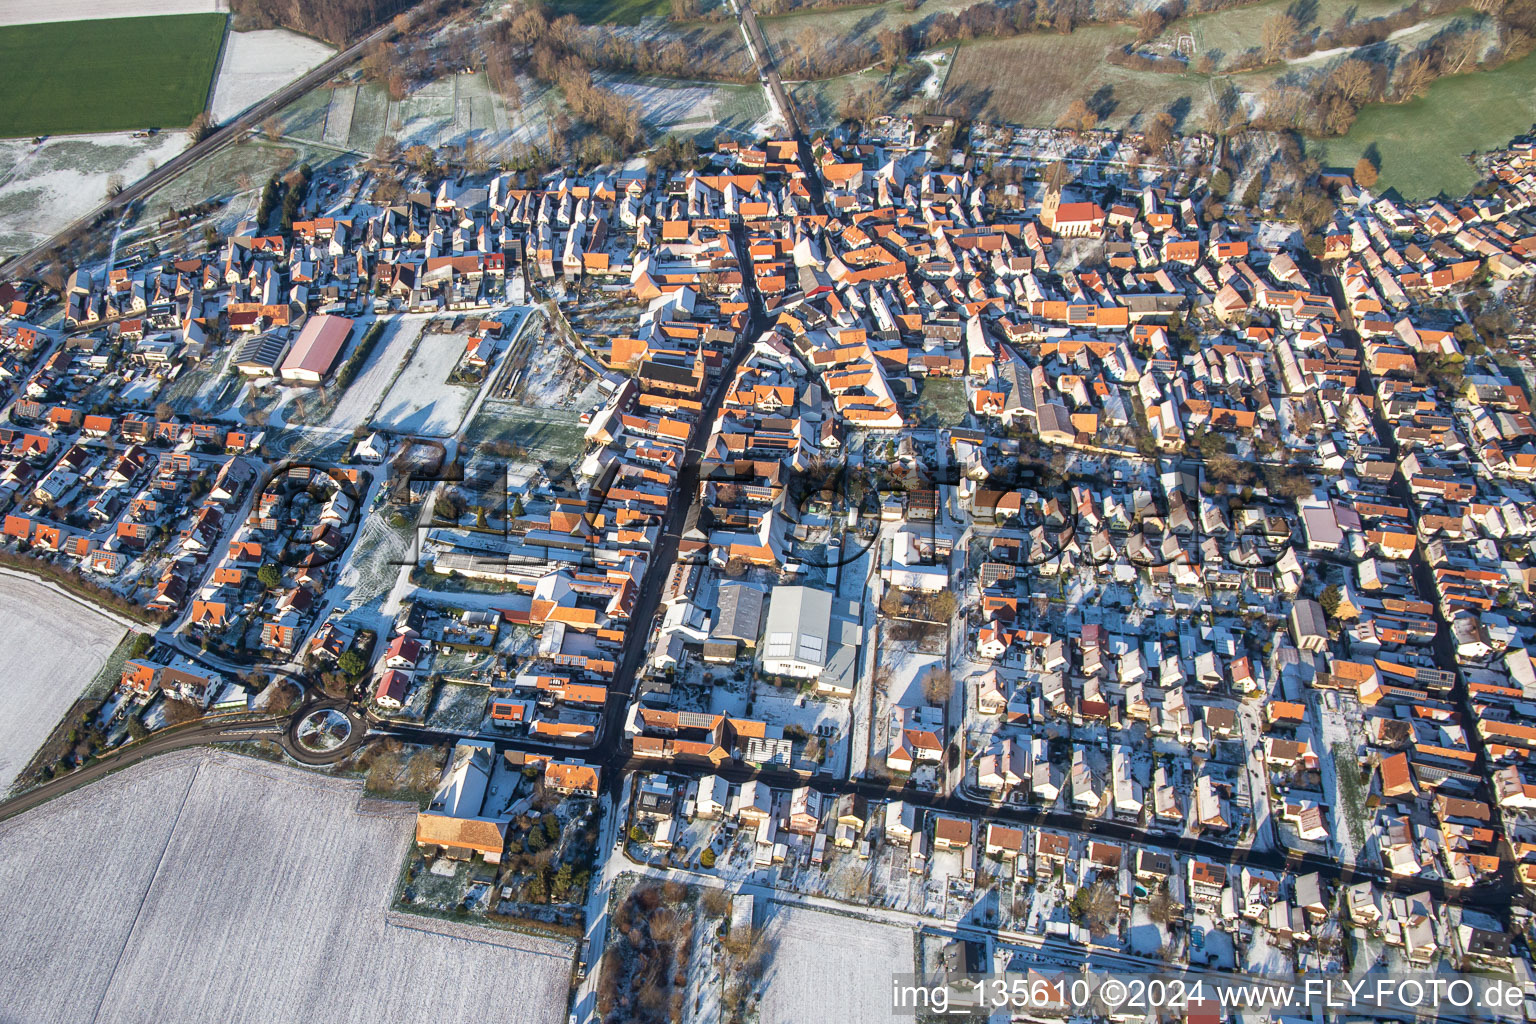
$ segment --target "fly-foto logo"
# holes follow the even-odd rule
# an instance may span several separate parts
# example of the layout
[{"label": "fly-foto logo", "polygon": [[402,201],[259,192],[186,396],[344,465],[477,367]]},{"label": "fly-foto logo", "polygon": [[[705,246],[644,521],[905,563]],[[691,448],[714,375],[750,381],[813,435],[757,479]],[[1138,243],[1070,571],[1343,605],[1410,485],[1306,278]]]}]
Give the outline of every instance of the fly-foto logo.
[{"label": "fly-foto logo", "polygon": [[362,516],[362,495],[347,472],[325,464],[290,460],[275,466],[266,476],[256,494],[251,515],[253,525],[273,531],[280,541],[273,559],[278,563],[290,567],[313,568],[335,561],[341,557]]}]

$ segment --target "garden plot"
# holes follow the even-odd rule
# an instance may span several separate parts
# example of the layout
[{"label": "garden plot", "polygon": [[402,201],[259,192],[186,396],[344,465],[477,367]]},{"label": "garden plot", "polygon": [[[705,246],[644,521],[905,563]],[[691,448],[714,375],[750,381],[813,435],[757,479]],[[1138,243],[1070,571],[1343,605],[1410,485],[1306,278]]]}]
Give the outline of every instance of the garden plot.
[{"label": "garden plot", "polygon": [[423,333],[410,360],[399,374],[373,420],[376,426],[396,432],[447,438],[455,433],[474,399],[477,389],[448,383],[447,379],[461,358],[467,343],[467,333]]},{"label": "garden plot", "polygon": [[17,252],[69,226],[101,203],[114,176],[129,184],[184,150],[189,142],[186,133],[170,132],[146,139],[134,139],[130,133],[53,137],[36,147],[28,140],[6,140],[0,143],[0,254]]},{"label": "garden plot", "polygon": [[[792,689],[783,689],[761,682],[754,685],[752,701],[755,717],[794,732],[803,731],[825,755],[820,767],[838,776],[846,773],[847,739],[851,724],[851,704],[845,700],[834,700],[798,694]],[[815,763],[798,757],[796,768],[816,770]]]},{"label": "garden plot", "polygon": [[7,25],[125,18],[143,16],[226,12],[230,9],[227,0],[60,0],[42,5],[35,0],[0,0],[0,25]]},{"label": "garden plot", "polygon": [[301,34],[281,29],[231,33],[226,36],[223,55],[214,85],[211,113],[215,121],[226,120],[328,59],[335,52],[333,48]]},{"label": "garden plot", "polygon": [[368,423],[374,410],[404,361],[415,346],[429,317],[403,315],[385,328],[387,336],[375,342],[373,350],[333,411],[326,425],[331,428],[349,431]]},{"label": "garden plot", "polygon": [[[838,1021],[847,1024],[893,1020],[890,989],[892,973],[914,971],[914,937],[909,929],[770,902],[765,915],[766,937],[771,951],[760,1015],[762,1021]],[[827,973],[827,957],[836,950],[836,978]]]},{"label": "garden plot", "polygon": [[126,631],[124,627],[59,592],[28,579],[0,576],[0,619],[9,625],[6,642],[0,644],[0,705],[7,709],[0,716],[0,793],[4,793],[111,654]]},{"label": "garden plot", "polygon": [[517,1005],[522,1019],[551,1023],[564,1019],[572,949],[564,942],[386,914],[386,905],[410,834],[414,809],[404,805],[382,813],[358,813],[362,785],[230,755],[188,752],[131,768],[0,826],[0,876],[7,880],[14,908],[0,942],[0,988],[9,993],[7,1012],[32,1024],[158,1020],[273,1021],[473,1020]]},{"label": "garden plot", "polygon": [[578,413],[572,410],[533,408],[506,402],[488,400],[484,402],[467,430],[467,438],[478,444],[514,444],[527,451],[528,462],[536,463],[543,459],[571,462],[580,456],[584,445],[585,428],[580,422]]},{"label": "garden plot", "polygon": [[430,727],[447,732],[466,734],[479,732],[486,713],[488,691],[485,687],[445,682],[439,688],[434,706],[428,716],[427,723]]},{"label": "garden plot", "polygon": [[554,326],[547,317],[542,317],[536,331],[521,326],[510,362],[492,394],[531,407],[545,409],[583,409],[589,406],[588,396],[598,394],[593,375],[581,365],[569,345],[560,338]]}]

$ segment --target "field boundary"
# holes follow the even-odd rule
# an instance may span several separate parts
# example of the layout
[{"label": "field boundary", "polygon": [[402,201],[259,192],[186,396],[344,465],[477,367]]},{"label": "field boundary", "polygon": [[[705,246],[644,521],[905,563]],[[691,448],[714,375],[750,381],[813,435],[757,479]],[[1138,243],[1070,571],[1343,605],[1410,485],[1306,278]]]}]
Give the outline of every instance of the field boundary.
[{"label": "field boundary", "polygon": [[80,605],[106,617],[130,630],[137,631],[142,627],[148,626],[157,631],[164,623],[146,615],[142,618],[104,606],[91,599],[88,595],[75,592],[64,581],[72,578],[59,571],[49,575],[41,571],[36,573],[0,563],[0,575],[23,579],[49,588]]},{"label": "field boundary", "polygon": [[[410,929],[462,940],[487,944],[557,960],[574,959],[577,944],[573,938],[516,927],[506,927],[450,920],[419,912],[391,909],[386,911],[385,921],[388,926]],[[526,942],[517,941],[519,935],[571,946],[566,956],[550,950],[532,947]]]},{"label": "field boundary", "polygon": [[209,79],[203,102],[203,110],[211,115],[213,97],[222,71],[225,58],[228,52],[229,42],[232,26],[233,16],[224,11],[225,25],[215,57],[212,74]]}]

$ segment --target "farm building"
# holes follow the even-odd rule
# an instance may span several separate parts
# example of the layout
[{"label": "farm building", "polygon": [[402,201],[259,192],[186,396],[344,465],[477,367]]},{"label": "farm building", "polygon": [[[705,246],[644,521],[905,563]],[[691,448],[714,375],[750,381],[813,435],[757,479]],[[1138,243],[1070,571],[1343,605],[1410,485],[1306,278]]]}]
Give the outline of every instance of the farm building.
[{"label": "farm building", "polygon": [[488,863],[499,863],[505,847],[508,822],[505,818],[481,816],[482,805],[485,801],[496,756],[493,744],[484,742],[462,741],[455,746],[452,758],[437,791],[426,810],[417,817],[416,840],[420,847],[439,850],[451,859],[467,860],[478,852]]},{"label": "farm building", "polygon": [[353,320],[333,315],[321,315],[313,318],[306,323],[281,367],[281,377],[288,382],[319,384],[330,371],[351,333]]}]

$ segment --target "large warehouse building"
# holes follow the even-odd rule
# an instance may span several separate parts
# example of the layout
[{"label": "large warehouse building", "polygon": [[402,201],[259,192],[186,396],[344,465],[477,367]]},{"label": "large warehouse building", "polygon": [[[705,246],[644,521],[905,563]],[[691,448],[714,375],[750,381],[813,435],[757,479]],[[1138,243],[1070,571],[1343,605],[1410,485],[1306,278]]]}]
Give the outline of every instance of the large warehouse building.
[{"label": "large warehouse building", "polygon": [[303,328],[293,347],[284,360],[280,369],[282,379],[289,382],[319,384],[331,370],[351,333],[353,320],[333,315],[320,315],[310,319]]}]

